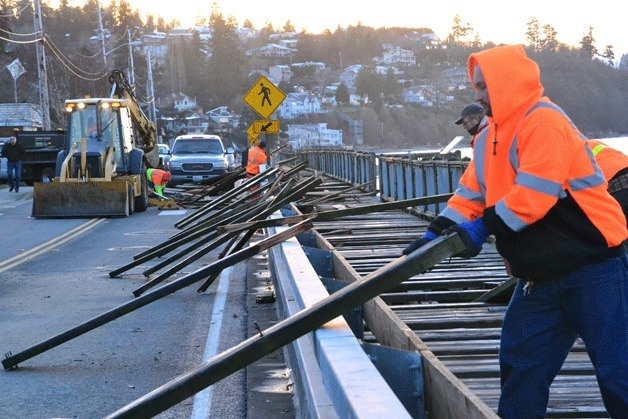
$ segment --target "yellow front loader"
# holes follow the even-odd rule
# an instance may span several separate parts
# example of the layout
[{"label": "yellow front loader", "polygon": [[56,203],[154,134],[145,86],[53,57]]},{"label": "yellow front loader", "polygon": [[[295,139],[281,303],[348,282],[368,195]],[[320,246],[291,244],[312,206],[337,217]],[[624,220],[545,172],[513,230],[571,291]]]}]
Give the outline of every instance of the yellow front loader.
[{"label": "yellow front loader", "polygon": [[68,125],[65,149],[58,154],[54,181],[49,183],[35,183],[32,216],[39,218],[125,217],[136,211],[144,211],[148,206],[148,181],[146,177],[147,167],[157,167],[159,158],[155,137],[155,125],[146,118],[132,95],[123,74],[116,70],[109,79],[113,86],[110,98],[91,98],[67,100]]}]

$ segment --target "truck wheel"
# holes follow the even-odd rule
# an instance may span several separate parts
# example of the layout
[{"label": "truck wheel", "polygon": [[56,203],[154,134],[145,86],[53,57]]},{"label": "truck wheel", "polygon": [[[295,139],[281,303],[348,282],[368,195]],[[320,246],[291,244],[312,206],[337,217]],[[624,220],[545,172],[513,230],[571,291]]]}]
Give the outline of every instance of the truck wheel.
[{"label": "truck wheel", "polygon": [[49,183],[53,181],[55,176],[55,169],[50,167],[47,167],[42,170],[40,178],[40,182],[45,183]]},{"label": "truck wheel", "polygon": [[146,175],[146,169],[144,165],[142,165],[142,169],[140,174],[141,178],[141,192],[139,196],[135,197],[135,208],[136,212],[141,212],[145,211],[148,207],[148,183]]}]

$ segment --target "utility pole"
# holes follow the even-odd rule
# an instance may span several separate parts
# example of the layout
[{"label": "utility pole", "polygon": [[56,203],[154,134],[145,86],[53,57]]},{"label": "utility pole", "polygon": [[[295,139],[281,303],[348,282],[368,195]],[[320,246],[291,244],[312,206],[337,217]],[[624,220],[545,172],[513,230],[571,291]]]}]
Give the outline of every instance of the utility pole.
[{"label": "utility pole", "polygon": [[105,68],[106,70],[107,68],[107,64],[105,39],[105,35],[102,23],[102,17],[100,4],[99,0],[96,1],[97,4],[98,14],[99,29],[102,45],[102,52]]},{"label": "utility pole", "polygon": [[37,64],[39,84],[40,108],[42,115],[42,126],[44,130],[50,130],[51,128],[48,89],[48,81],[46,67],[46,61],[44,43],[44,34],[40,0],[34,0],[33,7],[33,14],[35,31],[39,36],[39,40],[35,43],[36,47]]},{"label": "utility pole", "polygon": [[136,90],[135,89],[134,67],[133,54],[133,46],[131,40],[131,35],[130,28],[127,28],[128,39],[129,49],[129,64],[130,68],[129,75],[129,80],[132,91]]},{"label": "utility pole", "polygon": [[156,124],[157,122],[155,104],[154,90],[152,72],[152,67],[150,49],[147,49],[148,76],[148,82],[146,87],[147,89],[148,106],[149,114],[149,119]]}]

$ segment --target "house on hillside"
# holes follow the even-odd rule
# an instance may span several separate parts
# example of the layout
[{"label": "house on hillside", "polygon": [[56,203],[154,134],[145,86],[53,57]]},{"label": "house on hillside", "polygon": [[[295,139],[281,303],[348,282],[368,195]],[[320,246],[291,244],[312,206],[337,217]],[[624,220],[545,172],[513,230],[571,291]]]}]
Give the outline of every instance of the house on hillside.
[{"label": "house on hillside", "polygon": [[180,93],[173,93],[166,96],[158,99],[157,107],[161,108],[173,106],[178,112],[190,111],[198,108],[196,98],[193,98],[183,93],[179,92]]},{"label": "house on hillside", "polygon": [[293,48],[287,47],[277,44],[268,44],[259,48],[248,50],[244,53],[248,56],[256,57],[261,58],[278,58],[289,57],[293,55],[297,50]]},{"label": "house on hillside", "polygon": [[468,70],[466,67],[458,66],[446,69],[441,73],[440,77],[441,83],[449,85],[462,86],[470,86],[470,80],[468,76]]},{"label": "house on hillside", "polygon": [[207,119],[202,113],[195,112],[187,113],[184,119],[184,127],[188,135],[189,134],[206,134],[209,126]]},{"label": "house on hillside", "polygon": [[281,104],[277,110],[277,114],[280,119],[293,119],[299,116],[304,115],[321,112],[321,101],[318,96],[308,92],[302,93],[289,93]]},{"label": "house on hillside", "polygon": [[408,66],[412,65],[416,65],[416,58],[413,52],[409,50],[403,49],[397,46],[393,47],[392,46],[383,52],[382,56],[373,58],[373,61],[377,64],[383,64],[390,65],[395,64]]},{"label": "house on hillside", "polygon": [[350,89],[355,88],[355,84],[357,77],[363,65],[357,64],[348,67],[343,70],[339,77],[339,81],[344,84]]},{"label": "house on hillside", "polygon": [[343,145],[342,136],[342,130],[327,129],[327,123],[319,123],[317,124],[289,124],[286,133],[288,136],[288,141],[294,149],[328,147],[340,147]]},{"label": "house on hillside", "polygon": [[414,103],[423,106],[429,107],[433,106],[435,101],[437,101],[438,91],[432,86],[423,85],[419,86],[412,86],[406,89],[403,89],[402,96],[404,103]]},{"label": "house on hillside", "polygon": [[231,112],[227,106],[223,106],[210,110],[204,114],[211,120],[213,126],[223,127],[228,125],[234,128],[238,127],[240,119],[240,115]]},{"label": "house on hillside", "polygon": [[270,79],[272,80],[274,84],[278,85],[282,82],[289,83],[292,77],[293,73],[289,65],[277,65],[269,68],[268,74]]}]

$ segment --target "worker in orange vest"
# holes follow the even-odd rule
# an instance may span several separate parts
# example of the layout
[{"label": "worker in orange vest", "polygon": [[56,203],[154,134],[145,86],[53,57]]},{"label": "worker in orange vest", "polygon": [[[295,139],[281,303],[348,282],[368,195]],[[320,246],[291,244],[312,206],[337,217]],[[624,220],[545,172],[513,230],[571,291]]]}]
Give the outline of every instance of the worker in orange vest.
[{"label": "worker in orange vest", "polygon": [[264,141],[260,141],[258,145],[252,148],[248,152],[248,160],[246,168],[247,177],[249,178],[258,175],[260,172],[260,164],[266,164],[267,160],[266,149],[266,144]]},{"label": "worker in orange vest", "polygon": [[151,182],[154,189],[158,194],[163,195],[163,191],[171,177],[171,173],[160,169],[155,169],[151,168],[147,170],[147,177],[150,183]]},{"label": "worker in orange vest", "polygon": [[620,151],[610,147],[603,143],[597,140],[588,140],[587,145],[593,154],[598,165],[608,183],[608,191],[621,205],[626,218],[628,218],[628,156]]}]

